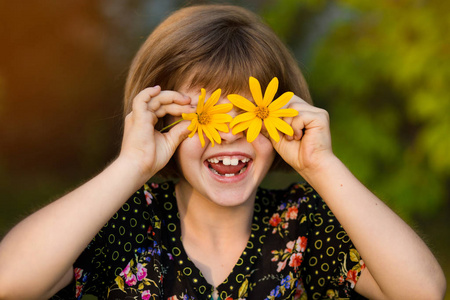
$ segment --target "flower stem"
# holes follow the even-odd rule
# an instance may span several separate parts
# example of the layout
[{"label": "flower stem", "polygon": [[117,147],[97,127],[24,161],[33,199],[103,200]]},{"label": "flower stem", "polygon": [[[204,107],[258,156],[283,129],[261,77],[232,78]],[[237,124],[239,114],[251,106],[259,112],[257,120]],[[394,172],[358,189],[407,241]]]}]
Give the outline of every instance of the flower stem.
[{"label": "flower stem", "polygon": [[167,131],[168,131],[168,129],[177,124],[181,122],[182,121],[184,120],[182,119],[180,119],[176,121],[171,124],[170,124],[166,126],[160,130],[161,133]]}]

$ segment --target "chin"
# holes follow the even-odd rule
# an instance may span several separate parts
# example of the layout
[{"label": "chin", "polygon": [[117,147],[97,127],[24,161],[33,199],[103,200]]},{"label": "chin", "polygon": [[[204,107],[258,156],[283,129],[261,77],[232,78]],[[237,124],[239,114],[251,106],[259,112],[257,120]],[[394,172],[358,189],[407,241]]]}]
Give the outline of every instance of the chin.
[{"label": "chin", "polygon": [[220,206],[227,207],[235,207],[244,205],[249,204],[253,204],[256,192],[256,188],[254,191],[248,191],[240,189],[235,190],[232,188],[226,188],[219,191],[214,191],[213,193],[209,193],[208,198],[214,203]]}]

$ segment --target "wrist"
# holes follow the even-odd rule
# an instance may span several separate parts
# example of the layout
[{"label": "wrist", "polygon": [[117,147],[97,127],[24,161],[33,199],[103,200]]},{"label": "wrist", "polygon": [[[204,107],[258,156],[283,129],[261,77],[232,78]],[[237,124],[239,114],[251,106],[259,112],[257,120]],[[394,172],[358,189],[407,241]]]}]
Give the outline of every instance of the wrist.
[{"label": "wrist", "polygon": [[330,154],[325,157],[321,158],[318,163],[307,167],[300,171],[299,173],[309,184],[317,189],[319,187],[324,183],[328,183],[332,180],[338,176],[338,174],[347,169],[340,159],[333,154]]},{"label": "wrist", "polygon": [[136,184],[136,188],[140,187],[151,178],[154,174],[148,171],[141,162],[126,155],[120,154],[113,162],[110,167],[113,167],[122,174],[125,174],[128,180],[132,180]]}]

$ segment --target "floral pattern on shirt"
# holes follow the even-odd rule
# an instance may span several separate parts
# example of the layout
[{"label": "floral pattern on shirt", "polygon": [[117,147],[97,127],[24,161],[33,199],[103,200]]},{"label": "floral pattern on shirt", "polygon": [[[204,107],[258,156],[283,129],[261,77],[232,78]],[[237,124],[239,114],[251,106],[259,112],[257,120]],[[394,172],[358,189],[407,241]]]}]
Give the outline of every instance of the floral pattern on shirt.
[{"label": "floral pattern on shirt", "polygon": [[[285,190],[271,190],[259,189],[256,197],[251,235],[247,245],[237,263],[226,280],[216,288],[220,300],[301,299],[364,299],[352,291],[365,265],[349,238],[325,203],[307,183],[296,184]],[[214,288],[206,280],[186,254],[182,245],[180,223],[173,182],[158,184],[147,184],[128,200],[96,236],[74,265],[75,285],[69,286],[56,295],[53,299],[81,299],[83,294],[93,294],[102,299],[166,299],[173,300],[212,299]]]}]

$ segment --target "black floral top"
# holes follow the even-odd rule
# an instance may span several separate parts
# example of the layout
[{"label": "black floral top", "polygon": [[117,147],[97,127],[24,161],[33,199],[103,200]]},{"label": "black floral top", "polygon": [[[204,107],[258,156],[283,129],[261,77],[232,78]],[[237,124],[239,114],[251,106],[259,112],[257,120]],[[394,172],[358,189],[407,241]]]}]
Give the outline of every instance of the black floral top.
[{"label": "black floral top", "polygon": [[214,290],[186,254],[182,245],[180,223],[175,196],[174,182],[146,185],[133,195],[102,229],[92,241],[74,264],[75,279],[73,283],[58,293],[51,299],[81,299],[83,294],[92,294],[102,299],[164,299],[168,300],[183,299],[213,299],[215,294],[222,300],[243,299],[252,300],[275,299],[364,299],[353,291],[364,264],[348,236],[320,196],[308,184],[296,184],[284,190],[271,190],[259,189],[256,198],[250,238],[241,256],[226,280]]}]

